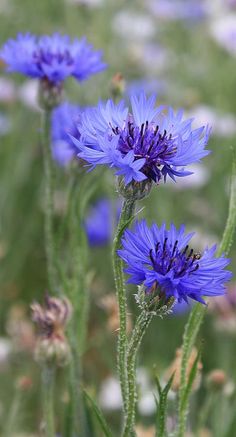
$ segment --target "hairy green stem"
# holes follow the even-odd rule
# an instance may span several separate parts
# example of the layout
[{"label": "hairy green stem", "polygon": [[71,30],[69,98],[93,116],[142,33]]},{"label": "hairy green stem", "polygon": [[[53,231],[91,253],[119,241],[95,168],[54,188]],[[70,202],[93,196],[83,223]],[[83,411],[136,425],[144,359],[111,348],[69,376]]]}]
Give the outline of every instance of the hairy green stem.
[{"label": "hairy green stem", "polygon": [[115,284],[117,296],[119,307],[119,321],[120,327],[118,337],[118,369],[121,389],[123,401],[124,411],[127,409],[128,391],[127,379],[126,354],[127,345],[126,322],[127,315],[126,314],[127,308],[125,287],[124,282],[123,267],[123,263],[120,257],[118,256],[117,251],[121,246],[121,241],[122,235],[129,222],[133,215],[135,207],[135,200],[131,199],[125,199],[123,203],[122,210],[113,245],[113,254],[112,252]]},{"label": "hairy green stem", "polygon": [[187,380],[187,371],[188,361],[202,321],[205,313],[205,306],[197,302],[190,314],[188,321],[186,325],[183,337],[182,354],[181,367],[180,388],[179,392],[178,415],[178,420],[177,437],[184,437],[185,434],[187,418],[189,402],[189,396],[186,396]]},{"label": "hairy green stem", "polygon": [[231,178],[230,191],[230,196],[229,205],[228,216],[225,228],[221,242],[219,246],[218,253],[219,257],[222,253],[228,254],[230,250],[233,240],[235,230],[236,226],[236,156],[236,152],[234,152],[233,159]]},{"label": "hairy green stem", "polygon": [[69,376],[69,388],[70,398],[69,413],[67,419],[67,425],[66,436],[71,437],[82,435],[86,435],[85,430],[85,414],[83,406],[83,402],[81,388],[81,375],[82,371],[81,366],[81,357],[78,351],[78,340],[75,328],[75,324],[73,323],[69,331],[69,335],[72,355],[70,364],[68,378]]},{"label": "hairy green stem", "polygon": [[42,115],[42,144],[44,160],[45,198],[45,242],[46,255],[47,261],[48,279],[50,292],[54,294],[56,291],[56,281],[55,252],[54,232],[53,225],[53,167],[50,144],[51,144],[50,136],[51,116],[51,110],[45,110]]},{"label": "hairy green stem", "polygon": [[43,416],[45,427],[45,433],[46,437],[55,437],[55,432],[54,409],[54,388],[55,368],[45,365],[42,370],[42,388],[43,394],[42,398],[43,408]]},{"label": "hairy green stem", "polygon": [[69,215],[70,235],[70,251],[73,262],[71,278],[68,282],[67,289],[67,293],[72,303],[73,309],[73,315],[70,328],[68,332],[72,351],[69,380],[71,404],[70,413],[70,423],[69,425],[75,434],[70,435],[86,435],[86,421],[83,398],[81,388],[83,373],[83,368],[82,363],[87,331],[89,304],[88,282],[86,277],[87,257],[87,242],[85,237],[83,228],[84,212],[94,188],[89,189],[86,184],[86,178],[81,178],[85,175],[80,175],[80,185],[78,190],[77,184],[75,184],[71,198]]},{"label": "hairy green stem", "polygon": [[208,393],[204,403],[203,404],[200,410],[198,419],[197,424],[196,437],[200,437],[201,431],[201,429],[205,426],[209,415],[212,408],[213,403],[215,399],[215,392],[213,391],[209,393]]},{"label": "hairy green stem", "polygon": [[[186,390],[187,378],[186,373],[188,360],[202,321],[205,313],[205,306],[197,302],[191,312],[184,332],[182,350],[181,375],[178,409],[178,425],[176,435],[178,437],[184,437],[186,429],[187,416],[189,405],[189,396],[186,396]],[[228,254],[232,244],[235,229],[236,217],[236,158],[234,152],[233,160],[231,178],[230,196],[228,216],[224,232],[217,254],[219,257],[223,253]]]},{"label": "hairy green stem", "polygon": [[153,317],[152,313],[142,312],[138,318],[134,327],[130,341],[127,353],[127,367],[128,389],[128,397],[127,412],[126,416],[124,429],[123,433],[123,437],[129,437],[135,434],[134,430],[135,418],[135,410],[137,398],[136,387],[136,364],[137,354],[142,341],[144,335]]}]

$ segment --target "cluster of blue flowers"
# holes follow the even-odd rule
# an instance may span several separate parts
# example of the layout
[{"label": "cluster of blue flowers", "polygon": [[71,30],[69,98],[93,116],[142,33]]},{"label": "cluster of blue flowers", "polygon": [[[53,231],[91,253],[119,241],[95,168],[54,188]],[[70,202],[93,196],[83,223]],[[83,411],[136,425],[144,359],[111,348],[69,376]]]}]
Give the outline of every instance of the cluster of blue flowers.
[{"label": "cluster of blue flowers", "polygon": [[6,63],[8,72],[17,72],[33,78],[46,79],[51,83],[55,84],[64,81],[67,77],[71,76],[80,81],[86,79],[91,75],[99,72],[106,68],[106,64],[101,60],[103,54],[99,51],[94,51],[92,46],[83,37],[81,40],[75,39],[72,42],[68,36],[64,36],[57,33],[50,36],[42,36],[38,38],[30,33],[19,34],[16,39],[10,39],[3,47],[0,53],[0,58]]},{"label": "cluster of blue flowers", "polygon": [[[85,161],[92,169],[99,165],[105,165],[115,169],[117,175],[123,178],[124,184],[137,184],[146,180],[157,184],[162,180],[166,181],[167,176],[173,179],[191,174],[185,167],[200,160],[210,152],[206,148],[210,131],[209,126],[192,129],[192,119],[183,120],[183,112],[179,111],[175,114],[172,108],[155,107],[156,97],[147,98],[145,94],[131,96],[131,106],[130,111],[123,101],[116,105],[110,100],[83,111],[75,105],[64,104],[54,110],[52,117],[52,154],[60,165],[65,165],[76,155]],[[160,228],[154,224],[149,229],[144,220],[136,223],[134,230],[126,230],[122,242],[123,247],[118,253],[127,265],[126,271],[130,276],[129,282],[139,285],[144,285],[147,294],[154,293],[164,294],[166,298],[173,297],[179,302],[188,302],[189,298],[204,304],[204,296],[217,296],[225,293],[224,283],[231,278],[231,273],[224,268],[230,263],[224,256],[215,257],[216,245],[200,254],[195,252],[188,244],[193,234],[185,234],[184,225],[178,231],[173,224],[168,231],[164,223]],[[31,34],[19,35],[16,40],[9,40],[1,50],[0,57],[7,65],[8,71],[14,71],[55,84],[62,82],[70,75],[81,81],[104,69],[105,65],[101,60],[101,52],[95,52],[85,39],[71,41],[68,36],[54,35],[37,38]],[[101,244],[112,236],[111,206],[109,202],[103,199],[90,214],[85,224],[90,244]]]}]

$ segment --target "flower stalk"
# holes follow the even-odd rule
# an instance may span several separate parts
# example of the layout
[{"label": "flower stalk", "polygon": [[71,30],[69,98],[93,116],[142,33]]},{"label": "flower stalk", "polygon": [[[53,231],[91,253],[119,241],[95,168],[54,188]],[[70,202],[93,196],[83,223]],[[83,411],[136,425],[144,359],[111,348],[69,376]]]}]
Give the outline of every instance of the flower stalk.
[{"label": "flower stalk", "polygon": [[45,426],[45,431],[46,437],[55,437],[55,429],[54,408],[54,401],[53,403],[54,395],[54,386],[55,370],[53,366],[49,366],[45,364],[42,370],[42,390],[43,414]]},{"label": "flower stalk", "polygon": [[44,167],[45,189],[45,225],[44,223],[45,230],[45,246],[46,252],[47,264],[49,287],[51,293],[55,293],[55,290],[57,290],[56,281],[55,253],[54,231],[53,228],[53,166],[51,154],[50,141],[50,132],[51,114],[51,110],[45,110],[42,116],[42,144],[44,160]]},{"label": "flower stalk", "polygon": [[181,364],[180,385],[179,395],[178,410],[178,418],[177,437],[184,437],[186,428],[188,410],[189,402],[189,396],[186,396],[187,380],[187,372],[188,360],[195,342],[199,329],[205,313],[206,308],[197,302],[190,314],[188,321],[186,325],[183,337],[182,356]]},{"label": "flower stalk", "polygon": [[119,308],[119,323],[120,327],[118,337],[118,369],[124,408],[126,412],[127,406],[128,394],[126,358],[127,358],[127,345],[126,322],[126,314],[127,306],[123,270],[123,262],[117,253],[121,246],[121,238],[125,229],[128,225],[134,213],[135,207],[135,200],[132,198],[125,198],[123,204],[121,214],[114,240],[112,258],[113,256],[113,264],[115,284]]},{"label": "flower stalk", "polygon": [[80,382],[81,380],[81,357],[78,352],[78,340],[74,324],[70,328],[68,333],[69,339],[70,337],[71,351],[72,353],[68,377],[69,379],[70,405],[70,409],[68,418],[67,423],[68,423],[66,435],[71,436],[78,435],[85,432],[85,417],[81,392]]},{"label": "flower stalk", "polygon": [[[81,382],[83,374],[83,356],[85,345],[87,332],[89,305],[89,301],[88,280],[86,276],[87,264],[87,242],[83,230],[84,213],[91,195],[95,187],[88,188],[85,174],[80,174],[80,185],[78,189],[75,179],[72,191],[73,195],[70,200],[69,217],[68,219],[70,228],[70,251],[73,260],[72,267],[72,276],[67,282],[67,293],[70,297],[73,307],[73,316],[68,331],[72,352],[69,375],[69,386],[71,402],[71,406],[69,414],[68,427],[71,431],[67,432],[68,436],[81,433],[82,435],[86,435],[86,420],[81,389]],[[87,194],[82,196],[82,192]]]},{"label": "flower stalk", "polygon": [[137,319],[130,341],[127,353],[127,368],[128,390],[128,399],[127,412],[123,434],[123,437],[128,437],[134,435],[135,413],[135,408],[137,399],[136,386],[136,366],[137,354],[143,338],[146,331],[153,317],[153,313],[151,311],[150,313],[143,311]]}]

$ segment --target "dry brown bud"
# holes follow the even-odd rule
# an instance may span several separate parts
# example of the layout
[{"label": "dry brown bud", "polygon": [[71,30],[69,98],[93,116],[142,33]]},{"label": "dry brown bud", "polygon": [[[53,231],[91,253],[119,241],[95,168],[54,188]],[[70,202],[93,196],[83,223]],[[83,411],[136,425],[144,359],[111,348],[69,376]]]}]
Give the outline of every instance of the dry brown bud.
[{"label": "dry brown bud", "polygon": [[115,99],[120,98],[123,96],[125,89],[126,84],[123,75],[119,72],[112,77],[112,78],[110,86],[112,97]]},{"label": "dry brown bud", "polygon": [[207,378],[207,382],[211,388],[220,389],[222,389],[225,385],[228,379],[226,373],[221,369],[215,369],[209,373]]},{"label": "dry brown bud", "polygon": [[27,391],[32,388],[33,383],[31,378],[27,376],[23,376],[18,379],[16,384],[18,389],[23,391]]},{"label": "dry brown bud", "polygon": [[63,299],[47,296],[45,298],[45,306],[41,306],[40,304],[36,303],[31,306],[32,312],[32,319],[38,326],[40,333],[43,337],[49,338],[53,337],[60,338],[64,338],[64,330],[67,323],[71,317],[72,312],[72,308],[70,302],[65,298]]},{"label": "dry brown bud", "polygon": [[35,350],[35,360],[41,363],[47,362],[49,364],[55,364],[59,366],[65,366],[70,359],[70,348],[65,335],[65,327],[71,316],[72,312],[72,308],[70,303],[66,298],[62,299],[46,296],[45,301],[45,306],[41,306],[40,304],[36,303],[31,306],[32,312],[32,318],[39,328],[39,338]]}]

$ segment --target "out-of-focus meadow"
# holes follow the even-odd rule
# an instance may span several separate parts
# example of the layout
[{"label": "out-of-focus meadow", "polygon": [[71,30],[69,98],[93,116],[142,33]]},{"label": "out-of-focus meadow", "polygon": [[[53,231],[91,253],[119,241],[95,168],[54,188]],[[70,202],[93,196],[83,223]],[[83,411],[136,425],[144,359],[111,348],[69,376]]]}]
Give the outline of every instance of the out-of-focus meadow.
[{"label": "out-of-focus meadow", "polygon": [[[186,115],[194,116],[198,125],[209,123],[213,127],[209,147],[213,151],[201,164],[193,166],[194,174],[175,183],[171,182],[152,190],[150,197],[143,202],[148,221],[186,223],[188,230],[197,232],[195,242],[199,249],[219,241],[227,218],[232,151],[236,144],[236,2],[219,0],[171,0],[124,1],[120,0],[0,0],[0,14],[1,44],[21,31],[47,35],[56,31],[79,37],[84,35],[96,48],[104,50],[104,58],[109,66],[107,70],[80,84],[72,80],[66,82],[66,98],[81,106],[96,104],[98,100],[110,98],[112,77],[119,72],[125,77],[125,98],[133,91],[144,90],[148,93],[156,93],[159,103],[184,108]],[[47,287],[45,258],[43,242],[43,185],[42,158],[39,141],[40,127],[40,112],[37,105],[36,83],[18,75],[6,75],[1,64],[0,77],[0,354],[0,431],[4,435],[5,424],[14,417],[13,436],[37,436],[40,420],[40,372],[33,358],[35,335],[29,305],[36,300],[42,301],[42,296]],[[236,350],[236,283],[231,282],[228,297],[213,299],[201,329],[198,344],[202,350],[201,380],[192,400],[193,429],[197,421],[203,421],[206,436],[231,437],[235,435],[236,424],[233,420],[236,404],[236,376],[234,363]],[[90,246],[89,251],[89,272],[91,276],[89,329],[84,365],[86,386],[97,395],[100,403],[115,430],[118,425],[121,402],[117,379],[114,371],[116,367],[115,358],[117,318],[110,254],[110,242],[104,245]],[[145,338],[138,365],[139,369],[140,393],[138,408],[141,436],[155,435],[143,430],[154,424],[155,405],[153,376],[156,372],[163,380],[180,344],[189,307],[185,305],[164,320],[155,318]],[[56,181],[55,208],[58,227],[63,220],[70,168],[56,167]],[[96,182],[91,203],[105,197],[116,200],[112,171],[96,171],[91,180]],[[58,421],[59,425],[67,400],[63,371],[58,376]],[[206,396],[206,389],[209,385],[209,373],[216,368],[226,371],[225,379],[218,389],[210,387],[210,401]],[[129,299],[131,313],[136,312],[132,286]],[[235,244],[231,251],[233,272],[236,260]],[[79,175],[76,184],[80,184]]]}]

